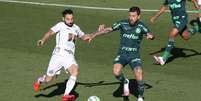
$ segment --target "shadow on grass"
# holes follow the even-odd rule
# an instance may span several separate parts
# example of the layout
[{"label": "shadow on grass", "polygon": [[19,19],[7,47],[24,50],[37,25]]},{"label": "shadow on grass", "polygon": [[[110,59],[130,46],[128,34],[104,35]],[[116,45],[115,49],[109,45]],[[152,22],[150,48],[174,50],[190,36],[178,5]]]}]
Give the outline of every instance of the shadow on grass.
[{"label": "shadow on grass", "polygon": [[[41,97],[45,97],[50,98],[56,96],[58,96],[64,94],[66,86],[66,81],[68,80],[65,80],[65,82],[62,82],[51,85],[41,89],[41,91],[44,91],[53,87],[57,87],[56,89],[52,91],[48,94],[43,94],[42,92],[39,94],[35,95],[36,98]],[[77,99],[79,96],[79,92],[78,94],[75,90],[77,86],[93,87],[96,86],[111,85],[119,84],[121,82],[111,82],[105,83],[105,81],[98,81],[100,82],[90,83],[76,82],[76,84],[71,93],[69,94],[72,94],[76,96]]]},{"label": "shadow on grass", "polygon": [[[180,48],[174,47],[171,52],[171,55],[173,56],[170,56],[166,63],[167,63],[171,62],[177,58],[187,58],[198,55],[201,55],[201,52],[199,52],[193,49]],[[153,55],[161,53],[165,51],[165,48],[161,48],[160,50],[152,53],[149,54],[152,55]],[[192,52],[190,54],[186,54],[185,51],[188,52]]]},{"label": "shadow on grass", "polygon": [[[77,86],[93,87],[98,86],[113,85],[120,85],[118,89],[117,90],[113,92],[113,96],[116,97],[123,97],[124,101],[129,101],[129,99],[125,97],[122,96],[123,92],[122,94],[123,90],[123,84],[122,86],[120,82],[112,82],[98,81],[100,82],[90,83],[77,82],[76,85],[73,89],[71,93],[72,94],[76,96],[77,99],[79,96],[79,95],[75,90]],[[41,90],[43,91],[49,89],[53,87],[57,87],[57,88],[48,94],[44,94],[42,93],[35,95],[36,98],[41,97],[45,97],[50,98],[56,96],[58,96],[64,94],[64,93],[66,86],[66,81],[68,80],[65,80],[65,82],[62,82],[51,85],[46,87],[42,89]],[[135,79],[130,79],[129,88],[130,90],[132,95],[136,96],[138,95],[137,92],[137,83]],[[153,87],[150,85],[145,83],[145,89],[149,89]]]},{"label": "shadow on grass", "polygon": [[[134,79],[130,79],[129,82],[129,86],[130,94],[136,96],[134,97],[138,97],[137,85],[137,81]],[[114,91],[113,94],[114,97],[122,97],[124,101],[129,101],[129,97],[122,96],[123,92],[123,84],[119,83],[120,84],[118,88],[116,88],[118,89]],[[145,89],[150,89],[154,86],[148,85],[150,84],[145,83]]]}]

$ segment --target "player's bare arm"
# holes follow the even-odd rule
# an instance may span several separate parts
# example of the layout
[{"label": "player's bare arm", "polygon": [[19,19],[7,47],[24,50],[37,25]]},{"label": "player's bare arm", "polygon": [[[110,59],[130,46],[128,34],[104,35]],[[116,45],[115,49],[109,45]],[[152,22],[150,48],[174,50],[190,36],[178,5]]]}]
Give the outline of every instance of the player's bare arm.
[{"label": "player's bare arm", "polygon": [[98,36],[103,35],[107,33],[109,33],[113,31],[112,27],[109,27],[105,28],[105,25],[99,25],[98,31],[91,34],[91,37],[92,39]]},{"label": "player's bare arm", "polygon": [[192,1],[194,5],[195,9],[199,9],[199,6],[197,0],[192,0]]},{"label": "player's bare arm", "polygon": [[162,14],[164,13],[167,7],[164,5],[162,5],[157,13],[152,17],[151,16],[150,22],[154,23],[157,18]]},{"label": "player's bare arm", "polygon": [[54,32],[51,30],[50,30],[46,33],[45,34],[42,39],[41,39],[37,41],[37,45],[38,47],[42,47],[43,46],[45,42],[47,42],[48,39],[53,35],[54,35]]},{"label": "player's bare arm", "polygon": [[86,34],[84,35],[80,38],[80,39],[87,42],[90,42],[91,39],[90,34]]}]

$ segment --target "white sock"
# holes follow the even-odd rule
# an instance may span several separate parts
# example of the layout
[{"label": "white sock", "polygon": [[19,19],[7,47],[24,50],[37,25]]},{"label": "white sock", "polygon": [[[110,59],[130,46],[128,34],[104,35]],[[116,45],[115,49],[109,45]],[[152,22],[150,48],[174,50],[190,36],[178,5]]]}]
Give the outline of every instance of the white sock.
[{"label": "white sock", "polygon": [[124,89],[125,91],[129,91],[129,81],[130,80],[126,79],[127,83],[124,83]]},{"label": "white sock", "polygon": [[69,95],[69,94],[73,88],[76,82],[76,77],[74,76],[70,76],[69,79],[66,84],[66,87],[64,95]]},{"label": "white sock", "polygon": [[201,16],[199,19],[200,23],[201,21]]},{"label": "white sock", "polygon": [[56,72],[56,75],[60,75],[61,74],[61,70],[60,70]]},{"label": "white sock", "polygon": [[37,81],[39,83],[44,83],[45,81],[45,79],[46,75],[42,75],[44,76],[39,77]]}]

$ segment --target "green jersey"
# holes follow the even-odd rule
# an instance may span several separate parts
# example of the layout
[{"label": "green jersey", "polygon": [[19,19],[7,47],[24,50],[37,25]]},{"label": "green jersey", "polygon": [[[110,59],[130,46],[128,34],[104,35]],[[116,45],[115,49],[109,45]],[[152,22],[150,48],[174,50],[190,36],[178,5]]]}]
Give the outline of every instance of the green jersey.
[{"label": "green jersey", "polygon": [[112,27],[113,31],[118,30],[120,31],[120,45],[119,49],[118,54],[126,54],[130,56],[139,55],[140,47],[141,42],[143,38],[143,34],[144,35],[150,32],[148,28],[140,21],[137,21],[134,25],[130,25],[128,18],[127,20],[124,20],[114,23]]},{"label": "green jersey", "polygon": [[174,20],[180,19],[180,17],[186,17],[187,15],[186,9],[185,4],[186,6],[186,0],[165,0],[164,5],[168,5],[169,8],[171,12],[172,18]]}]

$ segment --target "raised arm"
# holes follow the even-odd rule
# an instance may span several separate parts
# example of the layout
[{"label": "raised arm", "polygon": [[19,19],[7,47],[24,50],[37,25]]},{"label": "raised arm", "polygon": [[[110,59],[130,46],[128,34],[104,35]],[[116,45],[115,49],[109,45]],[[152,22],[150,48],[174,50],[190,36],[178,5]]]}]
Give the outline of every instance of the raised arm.
[{"label": "raised arm", "polygon": [[113,31],[112,27],[109,27],[105,28],[105,25],[99,25],[98,31],[95,32],[91,34],[91,37],[92,39],[98,36],[103,35],[107,33],[109,33]]},{"label": "raised arm", "polygon": [[192,0],[193,3],[195,8],[198,9],[199,7],[197,0]]},{"label": "raised arm", "polygon": [[157,18],[162,14],[164,13],[167,7],[164,5],[162,5],[159,10],[155,15],[151,17],[150,22],[154,23]]},{"label": "raised arm", "polygon": [[146,35],[147,39],[152,40],[155,38],[153,34],[151,33],[147,33]]},{"label": "raised arm", "polygon": [[47,33],[45,33],[43,37],[41,37],[43,38],[37,41],[37,45],[38,47],[42,47],[53,34],[54,36],[54,32],[50,29]]}]

